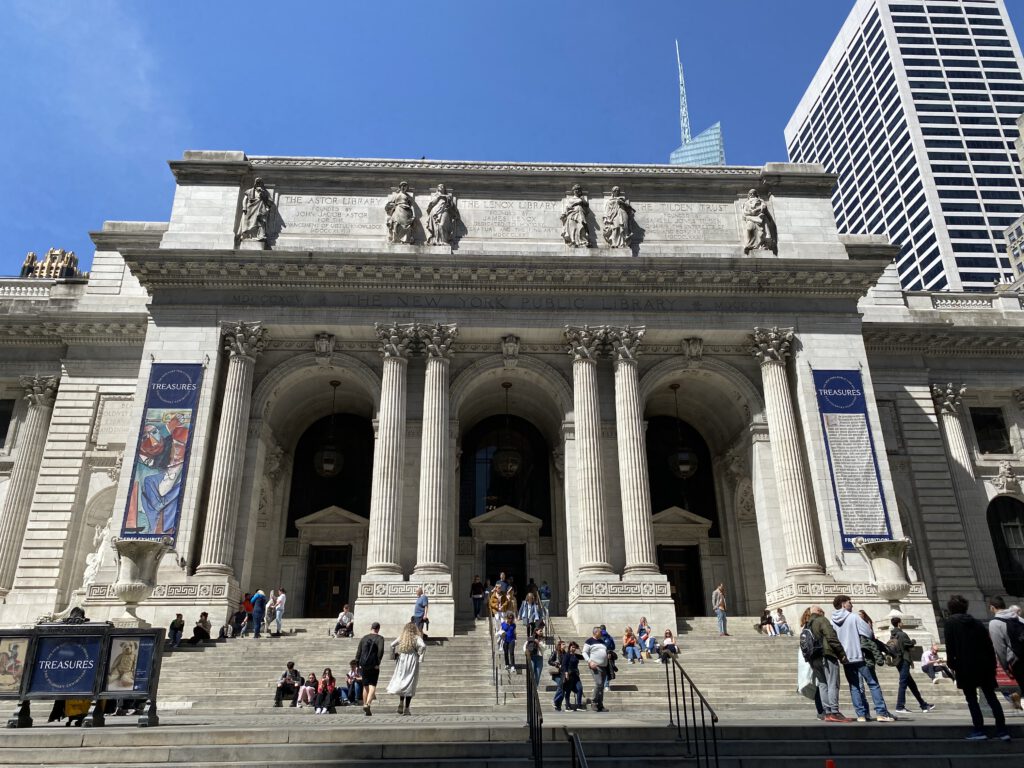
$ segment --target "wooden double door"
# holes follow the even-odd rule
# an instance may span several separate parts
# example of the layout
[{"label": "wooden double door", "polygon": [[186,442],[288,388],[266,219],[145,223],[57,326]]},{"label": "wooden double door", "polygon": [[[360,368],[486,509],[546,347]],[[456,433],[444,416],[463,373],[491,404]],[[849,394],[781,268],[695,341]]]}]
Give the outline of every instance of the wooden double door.
[{"label": "wooden double door", "polygon": [[701,569],[699,546],[667,546],[663,545],[658,547],[658,561],[661,572],[667,576],[671,592],[676,608],[676,615],[680,617],[706,616],[703,579]]},{"label": "wooden double door", "polygon": [[304,616],[310,618],[335,618],[346,603],[350,603],[349,589],[351,574],[352,546],[310,546],[309,552]]}]

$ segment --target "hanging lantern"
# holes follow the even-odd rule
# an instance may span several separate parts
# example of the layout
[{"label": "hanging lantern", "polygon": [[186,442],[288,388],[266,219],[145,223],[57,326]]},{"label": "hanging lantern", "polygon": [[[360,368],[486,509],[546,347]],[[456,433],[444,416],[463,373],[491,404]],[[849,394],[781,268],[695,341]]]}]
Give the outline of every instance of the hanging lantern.
[{"label": "hanging lantern", "polygon": [[668,465],[673,475],[680,479],[687,479],[693,476],[697,471],[699,463],[697,453],[684,444],[679,418],[678,397],[679,384],[675,383],[669,386],[673,392],[675,405],[676,433],[675,448],[666,456]]},{"label": "hanging lantern", "polygon": [[330,427],[327,436],[322,444],[313,454],[314,468],[319,476],[327,478],[336,476],[341,472],[344,461],[344,455],[338,446],[335,431],[335,416],[336,394],[340,381],[330,381],[332,389],[332,410]]},{"label": "hanging lantern", "polygon": [[501,477],[505,479],[510,479],[518,473],[522,464],[522,453],[512,445],[509,435],[509,391],[512,385],[510,382],[503,382],[502,386],[505,391],[505,428],[500,437],[499,447],[492,456],[491,461],[492,465]]}]

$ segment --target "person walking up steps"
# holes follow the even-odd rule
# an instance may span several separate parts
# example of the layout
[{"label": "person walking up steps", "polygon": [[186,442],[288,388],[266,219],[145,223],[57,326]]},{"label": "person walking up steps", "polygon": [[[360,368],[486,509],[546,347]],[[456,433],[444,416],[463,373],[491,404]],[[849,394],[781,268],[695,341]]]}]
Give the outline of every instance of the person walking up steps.
[{"label": "person walking up steps", "polygon": [[719,583],[716,589],[713,591],[711,600],[713,609],[717,618],[719,636],[729,636],[727,629],[727,615],[726,592],[724,583]]},{"label": "person walking up steps", "polygon": [[908,688],[917,701],[923,713],[928,713],[935,709],[934,705],[928,704],[921,695],[917,685],[911,674],[911,648],[916,645],[916,641],[909,637],[901,627],[901,619],[894,616],[891,620],[892,628],[890,634],[889,648],[898,652],[894,656],[897,661],[897,668],[899,672],[899,683],[896,706],[896,712],[902,714],[910,714],[905,706]]},{"label": "person walking up steps", "polygon": [[399,636],[391,644],[391,648],[399,657],[387,689],[388,693],[401,697],[397,714],[410,715],[411,701],[416,691],[419,670],[426,646],[419,629],[414,622],[409,622],[403,628]]},{"label": "person walking up steps", "polygon": [[983,716],[978,700],[979,687],[994,715],[997,739],[1009,741],[1011,737],[1006,727],[1004,714],[996,692],[995,668],[996,658],[989,632],[981,622],[967,614],[969,603],[962,595],[953,595],[948,600],[947,607],[950,615],[945,624],[947,658],[949,666],[954,672],[957,687],[962,691],[971,715],[973,728],[966,738],[970,741],[983,741],[988,738],[984,730]]},{"label": "person walking up steps", "polygon": [[357,650],[356,659],[359,667],[362,671],[363,683],[363,709],[366,716],[372,716],[371,707],[375,697],[375,692],[379,679],[380,664],[383,658],[384,640],[379,634],[380,626],[379,622],[372,622],[371,631],[361,639]]},{"label": "person walking up steps", "polygon": [[1019,684],[1022,694],[1024,694],[1024,660],[1021,653],[1024,648],[1024,622],[1012,608],[1007,608],[1004,599],[996,595],[988,600],[989,611],[994,616],[987,626],[996,657],[1003,670]]}]

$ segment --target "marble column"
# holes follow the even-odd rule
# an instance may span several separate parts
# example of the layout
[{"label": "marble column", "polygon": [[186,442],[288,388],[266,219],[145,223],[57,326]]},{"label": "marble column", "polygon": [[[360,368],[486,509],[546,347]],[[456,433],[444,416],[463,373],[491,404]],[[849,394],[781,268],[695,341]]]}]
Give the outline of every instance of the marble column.
[{"label": "marble column", "polygon": [[371,502],[367,554],[367,577],[401,578],[399,543],[403,480],[406,416],[407,367],[410,343],[416,339],[416,328],[412,325],[400,325],[382,326],[377,324],[375,331],[381,343],[379,350],[383,358],[382,386],[372,476]]},{"label": "marble column", "polygon": [[817,554],[811,506],[800,446],[800,439],[794,415],[787,378],[786,363],[794,336],[792,328],[755,328],[753,335],[754,345],[753,352],[760,362],[773,461],[785,542],[787,576],[824,573]]},{"label": "marble column", "polygon": [[577,474],[576,478],[581,544],[578,573],[580,577],[605,577],[613,575],[609,560],[604,497],[604,483],[600,444],[600,413],[596,372],[597,358],[605,345],[607,332],[604,327],[566,326],[565,333],[569,353],[573,358],[573,377]]},{"label": "marble column", "polygon": [[426,355],[426,364],[423,409],[417,539],[417,561],[413,575],[418,578],[451,573],[447,548],[450,535],[450,529],[447,498],[447,479],[449,436],[449,374],[451,347],[459,331],[456,324],[421,327],[419,337]]},{"label": "marble column", "polygon": [[932,398],[939,416],[940,427],[946,447],[957,505],[960,511],[968,551],[981,590],[987,594],[1000,593],[1004,590],[984,512],[987,501],[982,494],[977,494],[977,483],[972,456],[961,415],[962,398],[967,389],[961,383],[931,384]]},{"label": "marble column", "polygon": [[656,562],[651,517],[651,503],[644,424],[639,392],[636,356],[642,339],[646,331],[645,327],[626,328],[609,328],[609,334],[615,370],[615,395],[618,459],[625,546],[625,561],[624,576],[628,578],[635,575],[651,576],[659,573]]},{"label": "marble column", "polygon": [[11,472],[3,507],[0,511],[0,598],[4,597],[12,588],[48,431],[58,386],[59,377],[53,376],[21,377],[20,383],[29,404],[24,422],[18,431],[16,460]]},{"label": "marble column", "polygon": [[233,575],[232,564],[237,533],[236,525],[247,442],[253,379],[256,360],[263,351],[267,340],[266,330],[261,323],[225,323],[222,329],[225,350],[229,355],[228,366],[224,390],[203,535],[200,563],[196,571],[196,575]]}]

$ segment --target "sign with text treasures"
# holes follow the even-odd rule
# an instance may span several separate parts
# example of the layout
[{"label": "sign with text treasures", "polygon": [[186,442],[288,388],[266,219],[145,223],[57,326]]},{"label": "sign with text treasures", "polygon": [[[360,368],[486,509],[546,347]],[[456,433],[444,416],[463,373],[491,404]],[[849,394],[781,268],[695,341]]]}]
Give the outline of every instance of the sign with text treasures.
[{"label": "sign with text treasures", "polygon": [[133,468],[129,494],[120,536],[135,538],[176,538],[189,460],[193,425],[198,404],[203,368],[203,364],[154,364],[151,370]]},{"label": "sign with text treasures", "polygon": [[884,540],[892,538],[890,520],[883,493],[877,458],[868,417],[860,371],[822,370],[814,372],[814,382],[826,445],[826,452],[837,509],[842,542],[844,550],[854,550],[853,539],[861,537],[867,540]]}]

